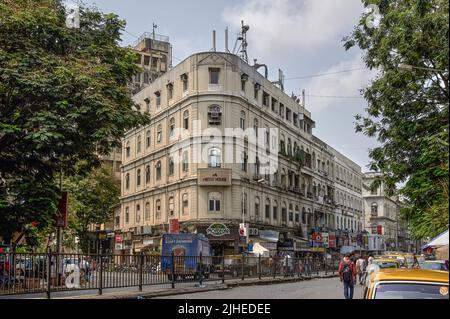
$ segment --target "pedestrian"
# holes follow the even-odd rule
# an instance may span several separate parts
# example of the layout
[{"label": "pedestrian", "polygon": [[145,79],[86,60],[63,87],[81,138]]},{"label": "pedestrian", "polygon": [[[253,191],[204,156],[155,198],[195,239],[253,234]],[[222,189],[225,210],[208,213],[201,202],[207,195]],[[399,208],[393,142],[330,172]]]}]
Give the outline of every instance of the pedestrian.
[{"label": "pedestrian", "polygon": [[362,255],[361,255],[357,261],[356,264],[356,269],[358,276],[358,278],[360,285],[363,285],[364,273],[366,270],[366,262]]},{"label": "pedestrian", "polygon": [[354,288],[354,284],[356,280],[356,271],[354,263],[350,260],[350,254],[346,254],[342,261],[341,261],[338,272],[340,277],[341,282],[343,282],[344,288],[344,295],[345,299],[353,299]]}]

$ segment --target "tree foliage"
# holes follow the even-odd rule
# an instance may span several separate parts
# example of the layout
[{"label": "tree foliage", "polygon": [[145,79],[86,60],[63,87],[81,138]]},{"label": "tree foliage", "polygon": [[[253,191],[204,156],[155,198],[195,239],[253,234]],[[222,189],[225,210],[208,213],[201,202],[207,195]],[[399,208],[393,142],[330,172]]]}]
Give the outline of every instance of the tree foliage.
[{"label": "tree foliage", "polygon": [[[99,165],[99,156],[110,153],[113,147],[120,147],[120,139],[125,131],[146,123],[148,118],[133,109],[134,105],[127,90],[127,84],[137,71],[132,49],[118,47],[124,24],[115,14],[104,14],[94,9],[80,7],[80,28],[68,28],[65,23],[65,9],[60,0],[0,0],[0,233],[7,237],[32,221],[38,221],[41,228],[51,224],[56,208],[59,192],[55,176],[61,169],[65,176],[88,172]],[[76,172],[74,164],[82,161],[85,165]]]},{"label": "tree foliage", "polygon": [[76,176],[65,182],[64,188],[69,191],[69,215],[70,217],[69,226],[76,234],[79,238],[82,249],[86,247],[87,243],[89,226],[96,224],[102,224],[112,220],[113,216],[113,212],[112,207],[119,203],[120,189],[120,185],[112,173],[110,168],[102,166],[84,177]]},{"label": "tree foliage", "polygon": [[[373,12],[364,13],[352,34],[344,39],[347,50],[357,45],[363,50],[365,63],[369,68],[379,70],[378,75],[363,92],[368,103],[367,114],[356,116],[356,131],[378,139],[382,146],[370,150],[371,170],[382,172],[382,180],[391,192],[400,184],[399,193],[406,198],[407,205],[402,215],[411,223],[413,234],[418,238],[433,236],[448,228],[448,206],[443,205],[448,199],[448,190],[449,146],[448,142],[449,124],[448,120],[449,92],[448,80],[449,58],[449,0],[362,0],[364,6],[375,5],[379,8],[380,18],[378,27],[371,27],[367,22]],[[400,68],[401,64],[415,66],[411,71]]]}]

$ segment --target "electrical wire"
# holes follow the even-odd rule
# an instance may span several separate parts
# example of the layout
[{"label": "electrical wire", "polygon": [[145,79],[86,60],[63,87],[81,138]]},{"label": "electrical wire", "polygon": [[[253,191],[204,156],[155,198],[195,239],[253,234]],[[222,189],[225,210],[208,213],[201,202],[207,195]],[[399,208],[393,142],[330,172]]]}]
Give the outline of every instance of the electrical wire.
[{"label": "electrical wire", "polygon": [[354,68],[356,69],[351,69],[343,70],[335,72],[326,73],[318,74],[303,76],[293,77],[289,78],[285,78],[285,80],[288,80],[303,79],[316,77],[325,76],[339,74],[344,73],[356,71],[361,70],[365,70],[365,68]]},{"label": "electrical wire", "polygon": [[341,96],[323,95],[316,95],[306,94],[307,97],[320,98],[334,98],[351,99],[364,99],[364,97],[360,96]]}]

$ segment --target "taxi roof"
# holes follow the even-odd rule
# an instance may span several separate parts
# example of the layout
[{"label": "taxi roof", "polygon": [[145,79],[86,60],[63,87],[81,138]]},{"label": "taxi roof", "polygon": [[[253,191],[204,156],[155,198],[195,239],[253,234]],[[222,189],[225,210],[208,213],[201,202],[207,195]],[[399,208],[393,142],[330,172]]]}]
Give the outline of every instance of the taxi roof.
[{"label": "taxi roof", "polygon": [[399,263],[399,260],[394,258],[382,257],[377,258],[373,259],[374,262],[378,261],[383,262],[392,262]]},{"label": "taxi roof", "polygon": [[423,281],[444,282],[449,283],[449,273],[445,271],[440,271],[424,269],[381,269],[372,276],[371,281],[388,281],[392,280],[407,281]]}]

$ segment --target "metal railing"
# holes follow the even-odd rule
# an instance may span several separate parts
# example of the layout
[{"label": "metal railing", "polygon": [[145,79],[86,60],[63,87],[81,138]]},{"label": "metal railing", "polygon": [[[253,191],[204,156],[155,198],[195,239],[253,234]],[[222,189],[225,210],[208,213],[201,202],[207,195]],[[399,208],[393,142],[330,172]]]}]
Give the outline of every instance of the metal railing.
[{"label": "metal railing", "polygon": [[48,299],[55,292],[77,290],[97,290],[100,295],[104,289],[113,288],[136,287],[141,291],[143,286],[167,284],[175,289],[176,283],[213,281],[225,283],[226,279],[245,280],[246,278],[309,277],[320,273],[333,274],[338,271],[339,259],[323,259],[323,257],[294,258],[288,257],[256,257],[243,255],[223,256],[165,256],[140,254],[136,255],[110,254],[106,255],[92,254],[60,254],[49,252],[47,253],[0,253],[0,295],[10,295],[40,293],[45,293]]}]

